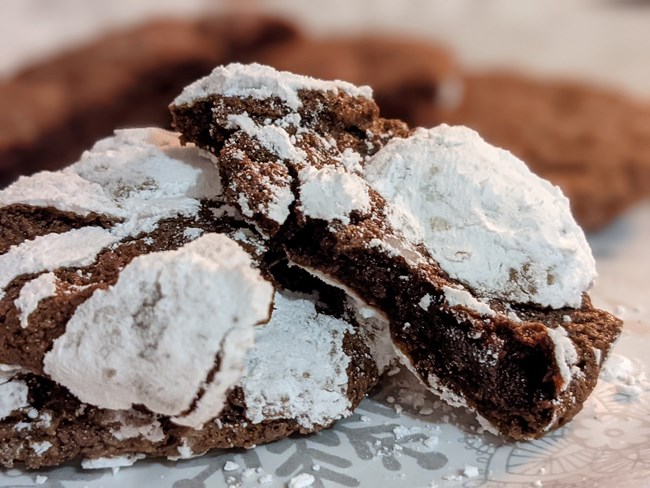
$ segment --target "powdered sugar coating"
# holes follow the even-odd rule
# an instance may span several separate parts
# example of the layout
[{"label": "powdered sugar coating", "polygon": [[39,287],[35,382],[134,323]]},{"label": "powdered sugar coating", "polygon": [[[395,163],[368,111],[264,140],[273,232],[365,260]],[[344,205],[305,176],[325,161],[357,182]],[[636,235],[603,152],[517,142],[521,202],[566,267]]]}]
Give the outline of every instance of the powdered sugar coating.
[{"label": "powdered sugar coating", "polygon": [[152,442],[160,442],[166,438],[159,420],[148,421],[142,424],[141,418],[146,416],[138,411],[133,410],[131,411],[119,411],[113,412],[113,420],[119,424],[119,428],[115,429],[110,433],[118,440],[122,440],[136,438],[142,438]]},{"label": "powdered sugar coating", "polygon": [[555,358],[563,383],[561,389],[562,391],[566,389],[571,381],[573,374],[572,368],[578,361],[578,355],[574,345],[568,335],[567,331],[563,327],[559,326],[555,328],[546,328],[547,334],[553,342],[555,347]]},{"label": "powdered sugar coating", "polygon": [[628,397],[636,397],[644,391],[650,391],[650,382],[647,377],[644,367],[640,362],[619,354],[611,354],[607,359],[601,373],[601,379],[608,382],[615,384],[617,392]]},{"label": "powdered sugar coating", "polygon": [[114,474],[116,474],[119,468],[132,466],[137,461],[145,458],[145,454],[135,454],[131,455],[127,455],[111,457],[104,457],[93,459],[83,459],[80,466],[84,469],[105,469],[109,468],[112,469]]},{"label": "powdered sugar coating", "polygon": [[27,328],[29,315],[37,308],[40,301],[45,298],[52,296],[56,293],[56,276],[51,272],[40,275],[36,278],[26,283],[22,288],[19,296],[15,303],[16,308],[20,313],[20,319],[21,327]]},{"label": "powdered sugar coating", "polygon": [[361,177],[334,166],[325,166],[319,169],[312,166],[305,166],[299,171],[300,187],[300,198],[302,211],[306,216],[317,219],[323,219],[329,221],[336,219],[347,225],[350,221],[350,213],[355,210],[366,214],[372,209],[367,185]]},{"label": "powdered sugar coating", "polygon": [[182,93],[173,101],[173,105],[191,105],[197,100],[213,95],[217,95],[258,99],[265,99],[276,97],[283,101],[287,106],[295,110],[300,109],[301,103],[298,94],[300,90],[315,90],[329,92],[343,92],[351,96],[357,96],[372,99],[372,89],[367,86],[358,87],[349,83],[341,81],[325,81],[284,71],[278,71],[271,67],[258,64],[245,64],[233,63],[228,65],[215,68],[209,75],[185,87]]},{"label": "powdered sugar coating", "polygon": [[275,154],[278,158],[294,162],[301,162],[305,160],[307,154],[300,148],[296,147],[287,131],[283,128],[276,125],[259,125],[246,114],[229,114],[226,128],[233,129],[240,129],[250,136],[255,138],[264,148]]},{"label": "powdered sugar coating", "polygon": [[18,374],[28,372],[21,366],[15,365],[11,365],[0,363],[0,384],[8,381]]},{"label": "powdered sugar coating", "polygon": [[[272,296],[272,288],[251,266],[250,257],[232,240],[222,235],[208,234],[175,251],[158,252],[137,257],[123,270],[116,284],[107,290],[98,290],[85,302],[78,307],[68,323],[65,333],[55,341],[51,351],[44,358],[44,370],[52,379],[65,386],[82,401],[104,408],[119,410],[142,404],[155,413],[179,417],[176,422],[198,428],[219,413],[225,400],[225,391],[236,382],[243,371],[243,362],[223,360],[229,355],[244,356],[237,348],[246,351],[251,347],[255,324],[267,319]],[[210,405],[202,405],[189,417],[181,418],[190,408],[203,387],[210,393]],[[213,367],[218,353],[222,354],[222,363],[229,365],[216,373],[211,384],[204,383]],[[239,341],[224,350],[224,339],[237,328]]]},{"label": "powdered sugar coating", "polygon": [[83,154],[79,162],[63,171],[76,174],[88,181],[99,185],[115,204],[122,209],[128,218],[126,222],[116,227],[113,232],[129,235],[153,230],[159,220],[177,215],[192,216],[198,212],[200,199],[213,197],[221,194],[220,179],[213,163],[200,155],[195,147],[181,147],[177,134],[160,129],[130,129],[117,131],[114,136],[99,141],[88,151]]},{"label": "powdered sugar coating", "polygon": [[28,387],[24,381],[15,379],[3,379],[0,376],[0,420],[5,418],[15,411],[29,406],[28,399]]},{"label": "powdered sugar coating", "polygon": [[315,483],[315,477],[308,473],[301,473],[293,477],[292,477],[288,484],[288,488],[307,488],[311,486]]},{"label": "powdered sugar coating", "polygon": [[[124,219],[110,229],[88,227],[72,230],[62,234],[47,234],[11,247],[6,253],[0,256],[0,299],[4,294],[4,288],[16,277],[23,274],[50,271],[63,267],[90,265],[102,249],[127,237],[154,230],[160,220],[177,215],[191,216],[199,214],[200,199],[217,196],[222,193],[217,170],[211,161],[202,157],[195,147],[181,147],[177,134],[160,129],[130,129],[116,132],[114,136],[101,140],[84,153],[80,161],[58,173],[46,172],[22,179],[19,187],[9,188],[0,192],[0,201],[17,201],[36,206],[52,206],[56,194],[64,201],[57,208],[67,211],[78,210],[82,216],[90,211],[103,215]],[[39,185],[60,186],[67,191],[78,190],[78,196],[65,196],[54,193],[52,197],[34,198],[41,192]],[[17,197],[18,189],[26,195],[22,200]]]},{"label": "powdered sugar coating", "polygon": [[[298,148],[291,142],[290,137],[284,128],[273,125],[259,125],[245,114],[230,114],[228,118],[229,128],[242,130],[265,148],[281,159],[294,162],[304,161],[306,154],[302,149]],[[290,213],[289,207],[295,199],[290,186],[290,180],[288,176],[282,185],[272,184],[267,180],[263,186],[271,192],[272,198],[268,203],[264,215],[282,225]],[[250,207],[244,194],[241,194],[238,202],[245,216],[252,217],[255,212]]]},{"label": "powdered sugar coating", "polygon": [[41,442],[32,442],[30,445],[31,448],[35,453],[36,454],[40,456],[46,452],[52,447],[52,443],[48,441],[43,441]]},{"label": "powdered sugar coating", "polygon": [[443,290],[445,295],[445,298],[449,306],[453,307],[460,306],[473,310],[484,316],[495,316],[496,314],[487,303],[485,303],[477,299],[467,291],[447,286],[443,286]]},{"label": "powdered sugar coating", "polygon": [[0,206],[6,206],[14,204],[21,204],[42,207],[51,207],[66,212],[71,212],[83,216],[94,213],[116,217],[123,217],[125,214],[105,192],[100,185],[88,181],[73,173],[67,172],[50,172],[44,171],[28,177],[22,176],[14,183],[0,193]]},{"label": "powdered sugar coating", "polygon": [[558,188],[532,174],[525,164],[508,152],[489,145],[472,129],[442,125],[432,129],[419,129],[408,139],[393,139],[366,164],[363,175],[390,204],[390,222],[411,241],[423,243],[443,269],[482,297],[497,298],[520,303],[530,302],[551,307],[580,306],[583,292],[587,290],[595,277],[595,263],[584,235],[571,216],[568,201]]},{"label": "powdered sugar coating", "polygon": [[[221,344],[219,371],[210,382],[203,383],[204,394],[197,401],[192,411],[174,419],[175,423],[191,427],[198,428],[208,421],[215,417],[220,410],[217,406],[223,405],[226,399],[228,390],[240,380],[245,373],[246,355],[254,345],[254,331],[249,327],[237,326],[238,321],[233,328],[224,334]],[[258,319],[256,325],[268,319],[271,304],[265,292],[263,298],[259,292],[255,295],[240,295],[237,280],[232,280],[233,292],[229,298],[242,301],[236,304],[250,314],[249,308],[255,311],[263,319]],[[255,302],[249,304],[243,301],[247,299]]]},{"label": "powdered sugar coating", "polygon": [[418,304],[423,310],[427,311],[431,305],[432,299],[431,295],[427,294],[426,294],[419,300]]},{"label": "powdered sugar coating", "polygon": [[104,248],[118,241],[120,237],[113,234],[109,231],[98,227],[86,227],[59,234],[47,234],[11,247],[8,252],[0,256],[0,299],[5,295],[4,289],[15,277],[25,274],[38,273],[54,270],[61,267],[86,266],[92,263],[99,252]]},{"label": "powdered sugar coating", "polygon": [[117,130],[114,136],[99,141],[81,156],[80,161],[59,172],[43,172],[27,177],[23,177],[0,193],[0,205],[21,204],[43,207],[50,207],[84,216],[93,213],[117,218],[142,219],[158,214],[171,215],[176,214],[189,215],[196,211],[198,199],[221,193],[219,178],[200,178],[206,169],[205,160],[194,147],[181,148],[177,134],[160,129],[147,129]]},{"label": "powdered sugar coating", "polygon": [[348,381],[347,370],[350,359],[343,350],[343,338],[346,333],[353,333],[353,327],[344,321],[317,312],[312,300],[277,292],[275,296],[274,308],[270,322],[263,328],[257,330],[255,340],[257,346],[248,353],[246,374],[240,383],[246,398],[246,415],[254,424],[271,419],[295,419],[302,427],[311,428],[316,425],[325,425],[349,413],[350,402],[347,396]]},{"label": "powdered sugar coating", "polygon": [[369,351],[376,365],[379,374],[383,374],[391,363],[395,361],[394,345],[390,337],[389,320],[387,316],[377,308],[371,306],[349,287],[325,274],[313,268],[292,263],[326,284],[346,292],[348,306],[357,322],[360,326],[358,331],[364,338],[369,347]]},{"label": "powdered sugar coating", "polygon": [[345,148],[341,154],[340,161],[343,166],[349,171],[356,173],[362,173],[362,167],[361,163],[363,160],[362,156],[357,152],[350,148]]}]

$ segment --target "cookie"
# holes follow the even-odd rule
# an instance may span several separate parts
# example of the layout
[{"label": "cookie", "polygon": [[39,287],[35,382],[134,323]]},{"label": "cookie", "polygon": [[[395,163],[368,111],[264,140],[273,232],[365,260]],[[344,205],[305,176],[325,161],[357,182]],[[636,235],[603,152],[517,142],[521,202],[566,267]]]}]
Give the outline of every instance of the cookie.
[{"label": "cookie", "polygon": [[197,77],[208,73],[215,64],[248,58],[252,53],[299,37],[297,30],[288,22],[260,16],[235,15],[192,20],[162,20],[108,35],[93,43],[35,65],[0,84],[0,160],[0,187],[4,187],[22,174],[30,174],[36,171],[58,169],[76,160],[82,151],[100,138],[109,136],[115,128],[149,126],[169,127],[170,119],[166,107],[170,99],[185,85]]},{"label": "cookie", "polygon": [[373,89],[374,97],[384,117],[411,120],[427,106],[431,109],[454,108],[460,101],[462,88],[461,73],[451,53],[440,45],[428,41],[375,35],[360,37],[341,37],[319,40],[308,39],[274,46],[254,56],[255,61],[283,70],[323,79],[336,79],[345,80],[356,85],[370,85]]},{"label": "cookie", "polygon": [[7,467],[19,462],[30,468],[54,465],[81,458],[83,468],[94,468],[127,466],[144,457],[162,456],[173,460],[199,456],[214,448],[251,447],[283,438],[295,433],[310,433],[329,426],[338,418],[349,415],[377,380],[377,370],[364,337],[356,332],[352,323],[318,311],[313,298],[276,293],[272,321],[256,331],[255,346],[246,357],[248,372],[228,393],[224,407],[216,418],[204,423],[200,429],[179,425],[167,417],[138,409],[118,410],[104,409],[82,402],[63,387],[43,377],[19,371],[6,374],[2,385],[3,402],[0,406],[0,440],[0,462]]},{"label": "cookie", "polygon": [[465,88],[462,102],[457,109],[445,111],[424,109],[414,119],[415,123],[426,125],[443,122],[465,125],[477,130],[491,143],[508,149],[528,163],[532,170],[560,186],[571,202],[571,208],[578,222],[587,230],[599,230],[634,203],[650,195],[650,106],[605,89],[574,82],[539,80],[515,74],[500,73],[468,74],[464,81]]},{"label": "cookie", "polygon": [[0,462],[7,467],[18,461],[31,469],[80,458],[86,467],[125,465],[145,456],[190,457],[214,448],[247,447],[288,436],[316,431],[351,413],[390,362],[393,354],[382,341],[384,322],[366,318],[337,289],[331,289],[297,269],[292,269],[223,199],[215,165],[194,147],[180,147],[177,135],[157,128],[120,131],[113,137],[99,142],[74,165],[59,172],[23,177],[0,194],[0,213],[9,212],[15,219],[1,257],[0,360],[3,364],[0,382]]},{"label": "cookie", "polygon": [[501,433],[515,439],[535,438],[567,422],[577,413],[595,385],[602,362],[620,331],[621,321],[592,307],[585,292],[595,275],[594,262],[582,231],[573,221],[566,199],[557,188],[533,175],[522,162],[507,152],[488,145],[472,130],[442,126],[436,129],[411,131],[400,122],[382,119],[369,89],[342,82],[325,82],[257,65],[230,64],[187,87],[171,105],[175,125],[184,138],[215,155],[226,201],[237,207],[247,221],[260,228],[270,246],[284,249],[289,261],[346,292],[378,316],[389,320],[392,340],[406,362],[425,385],[453,404],[468,405]]}]

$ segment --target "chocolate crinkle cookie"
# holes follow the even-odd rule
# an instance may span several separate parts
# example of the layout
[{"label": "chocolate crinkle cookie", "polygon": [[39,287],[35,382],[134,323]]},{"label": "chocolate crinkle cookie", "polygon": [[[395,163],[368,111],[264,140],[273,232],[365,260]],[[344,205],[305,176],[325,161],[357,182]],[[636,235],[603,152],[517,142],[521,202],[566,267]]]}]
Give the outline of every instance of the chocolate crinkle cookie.
[{"label": "chocolate crinkle cookie", "polygon": [[496,431],[515,439],[536,438],[573,418],[595,385],[601,365],[620,331],[621,321],[593,307],[586,293],[596,275],[594,261],[584,235],[571,216],[569,203],[558,188],[532,174],[524,163],[506,151],[488,145],[471,129],[448,126],[411,130],[398,121],[381,119],[369,89],[340,82],[325,82],[261,66],[234,64],[216,68],[210,75],[187,87],[171,106],[175,124],[184,139],[214,154],[227,202],[238,208],[244,219],[257,227],[270,246],[283,248],[289,262],[345,292],[388,323],[396,352],[423,383],[451,404],[467,406]]},{"label": "chocolate crinkle cookie", "polygon": [[383,322],[361,316],[355,304],[340,291],[328,286],[297,268],[290,268],[280,251],[270,248],[257,230],[243,220],[236,209],[225,202],[219,176],[213,162],[194,147],[180,147],[179,135],[158,129],[123,130],[95,145],[79,162],[62,171],[23,177],[0,194],[3,251],[0,257],[1,317],[0,342],[0,463],[8,467],[19,461],[32,469],[81,458],[83,467],[118,467],[146,456],[163,456],[173,459],[196,456],[214,448],[249,447],[297,433],[314,432],[351,413],[393,358]]},{"label": "chocolate crinkle cookie", "polygon": [[513,439],[536,438],[568,421],[580,410],[622,325],[618,319],[593,307],[586,292],[595,276],[594,259],[561,191],[535,176],[517,158],[484,142],[477,133],[463,127],[410,128],[399,120],[381,119],[370,88],[317,80],[258,65],[230,64],[187,87],[171,106],[178,134],[158,129],[127,129],[99,142],[68,169],[20,178],[0,195],[0,463],[36,468],[78,459],[87,468],[126,466],[145,456],[185,459],[215,448],[246,447],[324,428],[350,413],[396,359],[400,359],[426,386],[452,405],[464,405],[495,431]]}]

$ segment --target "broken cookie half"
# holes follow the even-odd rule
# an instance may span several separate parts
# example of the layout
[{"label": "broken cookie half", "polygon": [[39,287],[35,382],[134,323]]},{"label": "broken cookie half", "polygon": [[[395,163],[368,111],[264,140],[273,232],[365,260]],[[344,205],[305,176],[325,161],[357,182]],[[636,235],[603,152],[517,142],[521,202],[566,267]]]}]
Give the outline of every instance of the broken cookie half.
[{"label": "broken cookie half", "polygon": [[213,153],[226,199],[260,232],[268,246],[282,250],[289,261],[323,281],[344,290],[365,310],[389,321],[391,337],[398,353],[426,386],[453,405],[466,405],[503,434],[516,439],[536,438],[568,421],[578,412],[595,385],[601,365],[620,332],[621,321],[592,307],[586,292],[595,276],[594,260],[582,232],[571,216],[567,200],[557,188],[533,175],[519,159],[486,143],[470,129],[444,126],[412,131],[399,121],[382,119],[368,89],[337,81],[325,82],[257,65],[230,64],[187,87],[171,106],[175,124],[185,140]]},{"label": "broken cookie half", "polygon": [[33,468],[81,458],[85,467],[114,467],[131,464],[143,456],[191,457],[215,448],[248,447],[291,435],[316,431],[351,413],[394,356],[382,346],[382,323],[363,319],[341,291],[327,286],[297,268],[290,269],[278,251],[271,248],[224,200],[216,167],[194,147],[180,147],[179,135],[157,129],[119,130],[115,136],[98,142],[79,162],[60,172],[45,172],[20,180],[0,193],[0,225],[3,249],[0,259],[0,320],[0,465],[9,466],[17,461]]}]

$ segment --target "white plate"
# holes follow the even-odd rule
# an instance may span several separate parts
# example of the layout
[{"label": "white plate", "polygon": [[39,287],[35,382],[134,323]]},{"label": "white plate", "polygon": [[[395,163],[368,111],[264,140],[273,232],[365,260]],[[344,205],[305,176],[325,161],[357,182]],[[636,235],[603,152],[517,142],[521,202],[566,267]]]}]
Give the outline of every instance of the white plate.
[{"label": "white plate", "polygon": [[[109,470],[84,471],[72,466],[29,473],[14,469],[0,472],[0,486],[35,486],[37,481],[48,487],[77,488],[171,487],[176,488],[286,486],[292,478],[305,472],[314,477],[313,487],[427,487],[431,486],[498,487],[650,487],[650,389],[645,381],[638,395],[624,395],[625,385],[602,380],[580,414],[566,426],[538,441],[509,443],[482,431],[474,419],[462,410],[443,407],[403,370],[385,382],[383,388],[363,403],[352,417],[339,423],[332,429],[307,437],[297,437],[249,450],[214,452],[196,459],[177,462],[143,461],[130,468],[124,468],[114,475]],[[632,359],[638,370],[650,367],[650,281],[650,202],[630,212],[604,232],[590,237],[599,268],[600,277],[593,291],[594,304],[615,312],[626,320],[624,332],[613,353]],[[228,460],[237,463],[238,469],[226,473],[222,468]],[[439,407],[427,416],[419,411],[434,403]],[[260,485],[264,475],[272,481]]]}]

